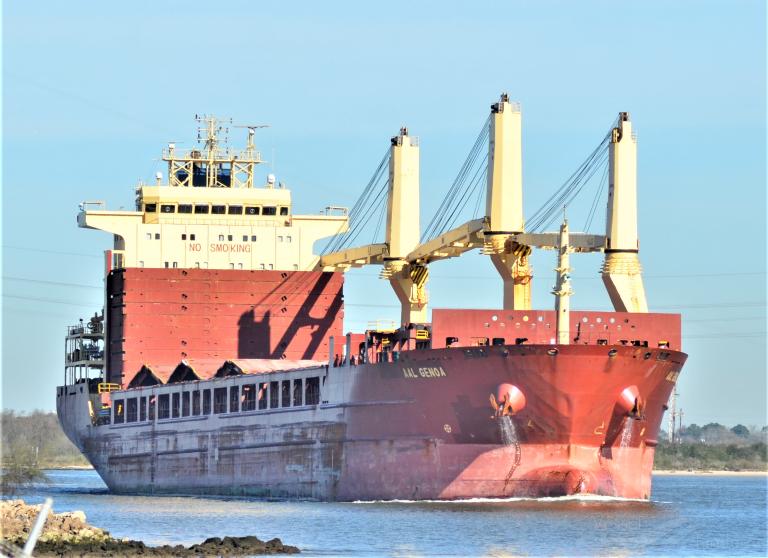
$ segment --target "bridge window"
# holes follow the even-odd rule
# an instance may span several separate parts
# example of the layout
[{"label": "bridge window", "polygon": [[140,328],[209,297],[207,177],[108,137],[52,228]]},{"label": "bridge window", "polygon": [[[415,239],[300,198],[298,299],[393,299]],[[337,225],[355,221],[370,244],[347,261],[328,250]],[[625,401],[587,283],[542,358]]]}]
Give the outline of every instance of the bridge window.
[{"label": "bridge window", "polygon": [[270,383],[270,408],[275,408],[279,407],[279,381],[274,381]]},{"label": "bridge window", "polygon": [[218,237],[219,241],[224,241],[224,235],[219,235]]},{"label": "bridge window", "polygon": [[243,206],[235,205],[232,205],[228,206],[228,214],[233,215],[239,215],[243,214]]},{"label": "bridge window", "polygon": [[139,420],[144,423],[147,419],[147,397],[139,397]]},{"label": "bridge window", "polygon": [[119,399],[114,401],[114,418],[113,422],[116,424],[125,422],[125,416],[124,399]]},{"label": "bridge window", "polygon": [[153,203],[151,204],[145,204],[144,207],[145,212],[151,212],[153,213],[157,211],[157,204]]},{"label": "bridge window", "polygon": [[229,411],[231,413],[237,412],[240,410],[240,406],[239,387],[237,386],[233,386],[230,388]]},{"label": "bridge window", "polygon": [[303,383],[302,379],[294,379],[293,384],[293,406],[301,406],[303,403],[302,391]]},{"label": "bridge window", "polygon": [[201,411],[200,402],[200,391],[199,390],[192,392],[192,416],[196,416],[200,415]]},{"label": "bridge window", "polygon": [[277,208],[273,206],[264,206],[263,209],[262,214],[265,215],[269,216],[273,216],[277,214]]},{"label": "bridge window", "polygon": [[185,417],[190,415],[190,392],[182,392],[182,416]]},{"label": "bridge window", "polygon": [[260,213],[260,207],[258,206],[246,206],[245,209],[245,213],[252,216],[261,214]]},{"label": "bridge window", "polygon": [[148,413],[149,417],[148,417],[150,421],[154,421],[155,419],[156,403],[156,397],[152,395],[149,399],[148,406]]},{"label": "bridge window", "polygon": [[286,407],[290,406],[291,402],[291,380],[282,380],[281,404],[282,407]]},{"label": "bridge window", "polygon": [[248,240],[248,235],[243,235],[242,237],[242,241],[245,242],[249,241]]},{"label": "bridge window", "polygon": [[305,405],[315,405],[319,403],[320,399],[320,390],[319,377],[311,377],[307,378],[305,388]]},{"label": "bridge window", "polygon": [[136,422],[138,419],[138,411],[137,398],[131,398],[127,400],[127,418],[126,422]]},{"label": "bridge window", "polygon": [[177,392],[172,394],[172,406],[171,404],[172,416],[174,418],[178,418],[180,415],[180,394]]},{"label": "bridge window", "polygon": [[170,417],[170,394],[161,394],[158,398],[158,420],[167,419]]},{"label": "bridge window", "polygon": [[493,338],[492,341],[492,345],[495,346],[501,346],[505,345],[505,338]]},{"label": "bridge window", "polygon": [[211,213],[214,214],[225,214],[227,208],[223,205],[212,205],[211,208]]},{"label": "bridge window", "polygon": [[154,236],[155,240],[159,240],[160,238],[160,233],[155,233]]},{"label": "bridge window", "polygon": [[256,242],[257,240],[257,236],[255,235],[251,235],[251,242]]},{"label": "bridge window", "polygon": [[189,214],[193,213],[193,206],[190,204],[179,204],[178,207],[178,213]]},{"label": "bridge window", "polygon": [[210,206],[206,205],[199,204],[194,206],[194,213],[197,214],[208,214],[209,212],[209,207]]},{"label": "bridge window", "polygon": [[256,409],[256,395],[257,393],[255,384],[248,384],[243,386],[242,401],[242,411],[252,411]]},{"label": "bridge window", "polygon": [[176,206],[171,204],[162,204],[161,207],[161,212],[164,213],[175,213],[176,211]]},{"label": "bridge window", "polygon": [[190,234],[190,240],[192,240],[192,241],[196,240],[196,235],[194,234]]},{"label": "bridge window", "polygon": [[187,239],[187,235],[186,234],[182,234],[181,237],[182,240],[186,240]]},{"label": "bridge window", "polygon": [[259,390],[258,395],[258,409],[262,410],[267,408],[268,400],[268,389],[269,383],[262,383]]},{"label": "bridge window", "polygon": [[232,240],[233,242],[233,235],[228,235],[227,238],[227,240],[231,242]]},{"label": "bridge window", "polygon": [[211,389],[204,389],[202,397],[202,415],[211,415]]},{"label": "bridge window", "polygon": [[287,216],[288,214],[288,207],[280,207],[280,215],[283,216]]},{"label": "bridge window", "polygon": [[446,339],[445,343],[446,347],[450,347],[455,344],[458,343],[459,339],[458,337],[446,337]]},{"label": "bridge window", "polygon": [[152,233],[146,233],[146,238],[147,240],[151,240],[152,238]]},{"label": "bridge window", "polygon": [[214,400],[213,409],[213,413],[216,414],[226,413],[227,409],[227,388],[215,388],[213,394]]}]

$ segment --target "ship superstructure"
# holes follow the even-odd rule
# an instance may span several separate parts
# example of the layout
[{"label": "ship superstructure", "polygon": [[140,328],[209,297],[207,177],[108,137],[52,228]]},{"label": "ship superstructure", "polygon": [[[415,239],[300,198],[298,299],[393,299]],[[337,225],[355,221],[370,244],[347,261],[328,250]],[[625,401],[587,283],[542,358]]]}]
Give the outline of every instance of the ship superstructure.
[{"label": "ship superstructure", "polygon": [[[638,256],[636,185],[636,142],[628,114],[623,112],[601,145],[609,162],[605,235],[572,232],[566,220],[557,232],[527,230],[522,207],[521,109],[504,95],[491,108],[487,129],[486,216],[453,227],[434,219],[422,234],[419,224],[419,142],[404,128],[391,140],[389,153],[376,172],[386,176],[385,241],[361,246],[331,242],[322,255],[315,252],[317,240],[328,237],[356,239],[355,209],[328,208],[322,215],[293,215],[290,192],[270,176],[264,186],[256,187],[254,167],[262,162],[254,143],[255,126],[249,126],[246,148],[239,153],[220,147],[221,125],[205,117],[202,148],[183,152],[170,145],[162,156],[168,164],[167,182],[137,187],[136,211],[110,211],[84,204],[78,218],[79,226],[112,232],[115,246],[107,252],[105,321],[97,321],[105,341],[88,341],[101,352],[89,368],[96,373],[68,374],[57,398],[59,417],[69,437],[82,449],[112,491],[240,494],[327,499],[496,497],[583,492],[648,498],[655,443],[665,406],[686,357],[681,351],[680,315],[648,313]],[[497,310],[434,310],[428,320],[428,264],[475,249],[489,256],[501,278],[504,305]],[[400,323],[343,335],[343,272],[361,265],[378,265],[401,304]],[[570,257],[579,252],[604,252],[602,275],[615,312],[571,311]],[[556,251],[555,310],[531,310],[531,250],[539,248]],[[560,204],[577,187],[574,182],[553,199]],[[370,184],[360,199],[371,198]]]}]

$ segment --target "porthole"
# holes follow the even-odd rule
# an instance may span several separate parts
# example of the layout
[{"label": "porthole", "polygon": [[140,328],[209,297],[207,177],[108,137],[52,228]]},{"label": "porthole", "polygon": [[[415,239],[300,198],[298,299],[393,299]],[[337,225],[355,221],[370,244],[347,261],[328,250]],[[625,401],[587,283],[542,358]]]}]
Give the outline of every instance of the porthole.
[{"label": "porthole", "polygon": [[547,353],[550,356],[556,356],[558,353],[559,352],[557,348],[552,348],[548,350]]},{"label": "porthole", "polygon": [[610,357],[614,357],[618,353],[617,349],[614,348],[609,350],[608,355]]}]

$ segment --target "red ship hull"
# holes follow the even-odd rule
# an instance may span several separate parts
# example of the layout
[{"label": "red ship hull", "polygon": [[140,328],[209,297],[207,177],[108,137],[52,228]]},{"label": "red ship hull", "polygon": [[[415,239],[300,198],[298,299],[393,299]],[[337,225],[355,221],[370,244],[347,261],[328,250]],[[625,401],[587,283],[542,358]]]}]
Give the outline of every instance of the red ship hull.
[{"label": "red ship hull", "polygon": [[[549,354],[553,346],[487,347],[479,358],[475,350],[452,349],[404,353],[401,362],[375,366],[355,387],[354,406],[349,411],[347,438],[356,441],[346,447],[346,467],[351,473],[339,489],[340,498],[385,499],[399,498],[444,499],[481,497],[546,496],[586,493],[633,498],[649,498],[653,457],[664,406],[686,357],[680,352],[623,346],[609,357],[610,346],[559,346],[556,355]],[[507,419],[495,417],[488,398],[503,383],[515,384],[526,396],[526,407]],[[632,419],[620,404],[621,393],[628,386],[636,386],[646,403],[644,413]],[[403,369],[414,370],[438,368],[440,374],[403,378]],[[513,424],[513,433],[505,443],[500,424],[505,419]]]},{"label": "red ship hull", "polygon": [[[111,272],[108,285],[110,366],[107,378],[123,387],[111,395],[112,424],[96,424],[86,409],[100,404],[105,395],[73,386],[60,388],[57,401],[61,423],[113,491],[141,493],[206,493],[337,500],[494,498],[552,496],[583,493],[634,498],[649,498],[654,451],[665,406],[687,356],[680,351],[680,315],[572,311],[570,345],[554,345],[554,311],[434,310],[429,348],[418,348],[416,330],[347,336],[346,353],[368,362],[354,366],[349,358],[332,367],[330,336],[335,337],[335,353],[342,353],[342,276],[323,273],[132,269]],[[166,397],[188,401],[206,390],[242,393],[247,385],[294,385],[312,378],[321,384],[319,403],[284,401],[285,392],[268,405],[243,414],[240,408],[204,413],[189,412],[162,417],[151,412],[116,421],[116,409]],[[181,360],[189,361],[196,372],[192,379],[169,380]],[[240,376],[220,375],[222,362],[242,358]],[[499,399],[501,391],[517,394],[508,407]],[[145,366],[154,369],[153,379],[139,371]],[[248,328],[253,322],[270,326]]]}]

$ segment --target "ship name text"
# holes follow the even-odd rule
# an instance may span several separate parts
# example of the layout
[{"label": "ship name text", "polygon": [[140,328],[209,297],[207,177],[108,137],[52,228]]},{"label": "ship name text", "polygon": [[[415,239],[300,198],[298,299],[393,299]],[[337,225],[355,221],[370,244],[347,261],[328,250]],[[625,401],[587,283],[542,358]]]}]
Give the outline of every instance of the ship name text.
[{"label": "ship name text", "polygon": [[421,367],[419,368],[402,368],[404,378],[412,379],[421,378],[435,378],[446,377],[446,373],[442,367]]}]

